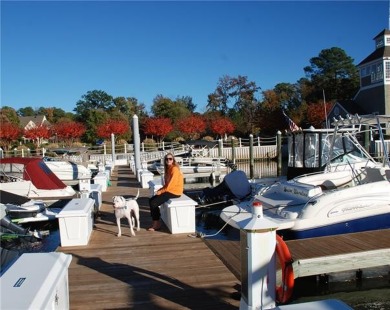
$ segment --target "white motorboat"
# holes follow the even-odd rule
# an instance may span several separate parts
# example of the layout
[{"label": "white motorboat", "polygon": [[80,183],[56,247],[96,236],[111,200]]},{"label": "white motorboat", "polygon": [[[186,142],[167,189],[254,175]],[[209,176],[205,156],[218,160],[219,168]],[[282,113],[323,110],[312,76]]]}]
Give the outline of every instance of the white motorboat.
[{"label": "white motorboat", "polygon": [[58,158],[45,156],[43,159],[45,163],[53,172],[57,177],[67,185],[71,185],[71,186],[79,184],[80,180],[90,180],[93,174],[90,168],[83,165],[69,160],[65,160]]},{"label": "white motorboat", "polygon": [[2,204],[5,206],[7,214],[11,219],[17,219],[33,217],[37,216],[38,214],[43,212],[46,208],[45,202],[41,201],[39,201],[31,200],[27,202],[19,205],[10,203]]},{"label": "white motorboat", "polygon": [[[264,217],[268,217],[279,223],[279,232],[287,239],[295,239],[379,229],[390,228],[390,184],[388,178],[390,174],[388,156],[384,156],[382,164],[373,160],[367,153],[364,160],[357,160],[355,166],[344,156],[339,166],[328,157],[326,164],[328,168],[325,172],[299,176],[287,181],[279,182],[269,186],[259,186],[254,196],[249,200],[227,207],[222,211],[221,216],[225,221],[229,221],[233,217],[243,219],[251,215],[250,208],[255,201],[262,204]],[[335,122],[335,132],[343,132],[343,139],[349,139],[348,144],[353,145],[363,153],[364,149],[356,145],[356,133],[362,133],[361,126],[366,126],[370,132],[376,132],[380,135],[384,150],[384,154],[387,155],[386,146],[383,136],[383,128],[379,125],[384,124],[386,129],[390,121],[390,116],[371,116],[353,117],[346,121]],[[337,137],[335,133],[328,149],[331,153]],[[347,130],[346,124],[352,128],[352,132]],[[358,132],[356,126],[360,127]]]},{"label": "white motorboat", "polygon": [[41,158],[33,158],[14,157],[10,158],[0,158],[0,190],[30,199],[41,200],[48,204],[55,202],[62,199],[70,199],[75,197],[77,193],[72,187],[65,184],[53,173]]}]

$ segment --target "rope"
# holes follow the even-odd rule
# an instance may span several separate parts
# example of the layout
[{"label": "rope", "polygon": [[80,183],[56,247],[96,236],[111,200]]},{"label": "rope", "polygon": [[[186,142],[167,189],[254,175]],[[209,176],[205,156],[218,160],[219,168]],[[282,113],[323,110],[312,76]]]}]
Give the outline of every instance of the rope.
[{"label": "rope", "polygon": [[[242,212],[240,208],[240,211],[236,212],[234,212],[235,214],[231,216],[227,222],[223,225],[221,229],[219,229],[216,233],[208,235],[201,232],[196,232],[193,234],[189,234],[188,237],[196,238],[200,238],[213,237],[218,235],[228,224],[233,217],[241,213]],[[245,213],[250,213],[246,211],[245,211]]]},{"label": "rope", "polygon": [[212,203],[205,205],[199,205],[196,207],[195,207],[196,209],[201,208],[206,208],[210,206],[222,204],[223,203],[235,201],[232,199],[228,200],[226,200]]}]

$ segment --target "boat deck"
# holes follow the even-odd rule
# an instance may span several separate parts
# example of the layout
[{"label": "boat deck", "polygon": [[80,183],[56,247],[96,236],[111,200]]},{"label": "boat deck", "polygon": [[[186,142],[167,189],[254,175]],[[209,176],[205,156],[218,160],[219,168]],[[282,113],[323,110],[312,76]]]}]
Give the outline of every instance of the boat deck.
[{"label": "boat deck", "polygon": [[[165,225],[159,232],[149,232],[145,230],[151,225],[148,204],[149,189],[142,189],[128,166],[116,166],[111,177],[111,185],[103,195],[103,204],[88,245],[75,247],[60,247],[56,250],[73,255],[69,271],[70,305],[73,309],[238,309],[240,292],[240,250],[238,241],[193,238],[185,234],[171,235]],[[390,265],[390,229],[353,234],[300,240],[286,241],[294,259],[294,275],[298,277],[335,271],[337,265],[351,269],[364,268],[359,265]],[[137,232],[135,237],[131,237],[126,221],[122,218],[122,237],[116,237],[117,230],[112,205],[112,196],[121,195],[128,197],[135,196],[140,189],[138,202],[140,206],[141,231]]]}]

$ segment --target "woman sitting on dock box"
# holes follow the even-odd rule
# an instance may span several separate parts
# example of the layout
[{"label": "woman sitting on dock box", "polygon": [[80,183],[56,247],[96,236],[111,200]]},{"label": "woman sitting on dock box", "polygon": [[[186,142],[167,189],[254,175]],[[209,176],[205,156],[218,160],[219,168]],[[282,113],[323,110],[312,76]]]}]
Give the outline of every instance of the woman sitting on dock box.
[{"label": "woman sitting on dock box", "polygon": [[164,160],[164,184],[162,188],[160,188],[154,196],[150,198],[149,203],[152,218],[153,222],[151,227],[147,231],[156,231],[161,228],[160,217],[160,211],[159,206],[166,202],[172,198],[176,198],[180,197],[183,193],[184,185],[184,181],[182,173],[179,165],[176,161],[172,153],[166,153]]}]

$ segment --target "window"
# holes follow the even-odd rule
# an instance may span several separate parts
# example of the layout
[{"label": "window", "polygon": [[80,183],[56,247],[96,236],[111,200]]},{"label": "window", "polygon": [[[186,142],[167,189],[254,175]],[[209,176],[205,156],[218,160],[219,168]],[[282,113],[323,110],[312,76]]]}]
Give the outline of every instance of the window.
[{"label": "window", "polygon": [[379,63],[371,66],[371,83],[375,83],[383,80],[383,70],[382,65],[383,64]]},{"label": "window", "polygon": [[390,80],[390,61],[386,61],[385,64],[385,78],[386,80]]}]

